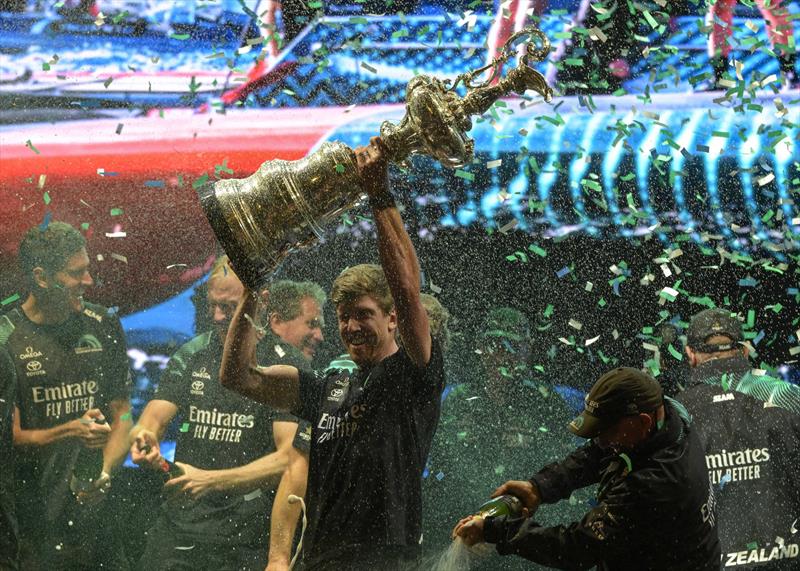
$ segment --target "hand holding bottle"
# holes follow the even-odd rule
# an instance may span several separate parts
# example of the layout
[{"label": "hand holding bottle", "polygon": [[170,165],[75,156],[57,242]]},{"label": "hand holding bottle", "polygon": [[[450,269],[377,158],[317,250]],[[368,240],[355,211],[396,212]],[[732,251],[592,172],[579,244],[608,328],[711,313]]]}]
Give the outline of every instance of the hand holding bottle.
[{"label": "hand holding bottle", "polygon": [[145,429],[141,429],[136,435],[131,447],[131,457],[133,462],[140,466],[145,466],[155,470],[161,470],[161,457],[158,439],[152,431]]},{"label": "hand holding bottle", "polygon": [[537,510],[541,503],[541,497],[537,488],[531,481],[508,481],[495,490],[491,497],[496,498],[505,495],[509,495],[515,497],[520,500],[525,509],[523,513],[523,517],[531,517]]},{"label": "hand holding bottle", "polygon": [[75,433],[77,437],[85,447],[94,449],[99,448],[104,448],[108,440],[111,429],[100,409],[95,408],[86,411],[82,417],[73,421]]}]

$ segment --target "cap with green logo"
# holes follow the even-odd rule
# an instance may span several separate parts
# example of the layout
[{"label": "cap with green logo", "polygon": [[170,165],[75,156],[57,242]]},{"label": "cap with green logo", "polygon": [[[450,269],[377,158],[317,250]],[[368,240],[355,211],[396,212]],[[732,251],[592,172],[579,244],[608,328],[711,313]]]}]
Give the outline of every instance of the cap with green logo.
[{"label": "cap with green logo", "polygon": [[603,430],[612,425],[622,417],[656,411],[663,403],[663,394],[660,384],[651,376],[637,369],[628,367],[620,367],[607,372],[596,382],[585,399],[585,410],[569,424],[569,429],[578,436],[585,438],[594,438]]}]

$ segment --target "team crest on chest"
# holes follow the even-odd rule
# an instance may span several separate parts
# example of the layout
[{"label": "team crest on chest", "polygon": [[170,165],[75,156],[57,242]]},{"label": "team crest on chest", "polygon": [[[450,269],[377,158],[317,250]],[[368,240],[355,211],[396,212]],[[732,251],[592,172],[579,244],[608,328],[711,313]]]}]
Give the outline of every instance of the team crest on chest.
[{"label": "team crest on chest", "polygon": [[91,334],[84,334],[78,341],[73,351],[77,354],[83,354],[97,352],[102,352],[103,348],[101,343],[97,338],[97,337]]}]

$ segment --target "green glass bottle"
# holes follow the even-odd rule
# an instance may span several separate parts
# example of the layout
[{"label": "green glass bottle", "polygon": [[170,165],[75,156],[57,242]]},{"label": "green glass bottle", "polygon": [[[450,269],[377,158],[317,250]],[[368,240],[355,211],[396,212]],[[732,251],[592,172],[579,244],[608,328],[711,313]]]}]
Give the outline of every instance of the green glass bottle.
[{"label": "green glass bottle", "polygon": [[[103,448],[95,448],[81,447],[73,466],[72,476],[70,480],[70,489],[76,494],[82,492],[86,492],[92,489],[95,481],[101,477],[103,465]],[[105,418],[96,418],[91,421],[99,425],[106,424]]]},{"label": "green glass bottle", "polygon": [[512,518],[518,517],[522,515],[523,506],[521,501],[513,495],[502,495],[488,501],[479,507],[477,515],[483,518],[505,516]]}]

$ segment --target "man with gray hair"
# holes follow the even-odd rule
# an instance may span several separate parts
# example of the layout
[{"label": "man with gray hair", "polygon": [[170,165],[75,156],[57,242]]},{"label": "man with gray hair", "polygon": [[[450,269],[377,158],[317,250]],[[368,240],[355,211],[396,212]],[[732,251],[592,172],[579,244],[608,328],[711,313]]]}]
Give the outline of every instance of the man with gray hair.
[{"label": "man with gray hair", "polygon": [[309,361],[313,358],[317,348],[323,340],[322,328],[324,324],[322,309],[325,303],[326,296],[323,290],[318,284],[309,281],[299,282],[287,280],[280,280],[271,284],[266,310],[269,322],[270,329],[275,336],[292,345],[302,352]]}]

